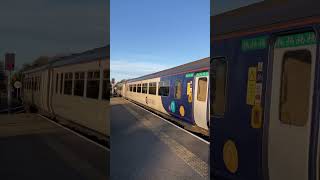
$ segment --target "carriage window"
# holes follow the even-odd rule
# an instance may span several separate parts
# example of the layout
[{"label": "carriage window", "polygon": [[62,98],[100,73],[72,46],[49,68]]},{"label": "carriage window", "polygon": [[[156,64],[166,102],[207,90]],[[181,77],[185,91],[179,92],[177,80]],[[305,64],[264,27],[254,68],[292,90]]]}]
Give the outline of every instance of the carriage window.
[{"label": "carriage window", "polygon": [[41,82],[42,78],[40,76],[39,78],[39,91],[41,91]]},{"label": "carriage window", "polygon": [[141,93],[141,84],[138,84],[137,88],[137,92],[140,93]]},{"label": "carriage window", "polygon": [[71,73],[65,73],[64,88],[64,94],[67,95],[72,95],[72,90],[73,74]]},{"label": "carriage window", "polygon": [[175,99],[181,99],[181,95],[182,85],[180,80],[177,80],[175,83],[175,94],[174,95]]},{"label": "carriage window", "polygon": [[134,84],[133,87],[133,92],[136,92],[136,84]]},{"label": "carriage window", "polygon": [[143,83],[142,86],[142,93],[143,93],[147,94],[148,84],[147,83]]},{"label": "carriage window", "polygon": [[102,99],[107,100],[111,99],[110,98],[110,89],[113,89],[109,87],[111,86],[110,83],[109,76],[110,72],[108,70],[104,70],[103,75],[103,86]]},{"label": "carriage window", "polygon": [[75,73],[74,90],[74,96],[83,96],[84,94],[84,77],[85,73],[83,72],[77,72]]},{"label": "carriage window", "polygon": [[153,83],[149,83],[149,94],[154,95],[156,95],[156,89],[157,91],[156,86],[156,82],[151,82]]},{"label": "carriage window", "polygon": [[58,86],[59,74],[56,74],[56,95],[58,92]]},{"label": "carriage window", "polygon": [[288,124],[296,126],[303,126],[307,123],[309,111],[309,105],[311,74],[311,55],[310,51],[306,50],[298,50],[286,52],[283,58],[281,81],[280,109],[280,121],[285,124]]},{"label": "carriage window", "polygon": [[159,88],[158,95],[161,96],[169,96],[170,89],[170,85],[169,81],[161,81],[160,83],[159,81],[159,86],[158,90]]},{"label": "carriage window", "polygon": [[99,71],[95,71],[93,72],[88,72],[87,83],[87,92],[86,97],[91,98],[98,99],[99,97],[100,80],[100,73]]},{"label": "carriage window", "polygon": [[62,94],[63,90],[63,73],[61,73],[60,76],[60,94]]},{"label": "carriage window", "polygon": [[223,59],[214,59],[210,66],[211,71],[210,72],[210,77],[212,80],[211,87],[210,87],[212,95],[211,96],[211,100],[210,102],[212,103],[210,107],[211,107],[210,112],[214,113],[212,114],[214,115],[223,116],[225,112],[226,96],[226,90],[227,70],[227,62]]},{"label": "carriage window", "polygon": [[198,83],[197,96],[197,100],[200,101],[206,101],[207,95],[207,78],[205,77],[201,77],[200,79],[199,77]]}]

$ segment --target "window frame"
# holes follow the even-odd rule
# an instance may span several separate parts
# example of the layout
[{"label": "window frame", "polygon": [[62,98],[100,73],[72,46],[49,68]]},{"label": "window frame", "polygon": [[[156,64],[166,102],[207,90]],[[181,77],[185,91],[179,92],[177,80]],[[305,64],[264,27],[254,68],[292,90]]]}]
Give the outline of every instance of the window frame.
[{"label": "window frame", "polygon": [[[182,84],[182,80],[178,79],[177,79],[174,84],[174,99],[179,100],[182,98],[182,88],[183,90]],[[180,83],[180,97],[175,96],[177,95],[177,94],[176,90],[177,92],[177,83]]]},{"label": "window frame", "polygon": [[[309,113],[308,113],[305,121],[303,124],[303,125],[294,124],[294,120],[289,119],[288,122],[282,120],[281,112],[283,103],[282,102],[282,98],[283,86],[282,86],[285,67],[285,63],[290,59],[285,57],[290,55],[287,54],[293,53],[297,51],[304,51],[308,53],[309,56],[310,54],[310,62],[311,70],[309,76],[310,74],[310,81],[311,83],[312,69],[312,54],[310,50],[308,49],[298,49],[296,50],[289,50],[284,53],[282,58],[281,67],[280,87],[279,96],[278,113],[279,111],[278,117],[281,124],[290,126],[295,127],[305,127],[307,124],[309,120]],[[309,96],[310,98],[311,89],[310,87],[308,94],[309,92],[308,103],[308,112],[312,111],[312,107],[309,107],[310,101]],[[285,97],[286,99],[287,101],[287,97]],[[311,87],[311,84],[310,85]],[[312,102],[312,99],[311,100]]]},{"label": "window frame", "polygon": [[[158,82],[158,96],[165,97],[169,97],[170,95],[170,80],[166,80]],[[160,91],[161,93],[160,88],[162,87],[168,87],[169,91],[167,95],[160,95]],[[168,82],[168,86],[161,86],[160,83],[164,84],[162,83],[167,82]]]},{"label": "window frame", "polygon": [[[228,91],[229,73],[229,62],[228,62],[226,57],[215,57],[210,60],[210,65],[209,80],[210,78],[209,85],[209,93],[208,93],[210,97],[210,115],[216,117],[224,117],[225,113],[226,115],[228,100]],[[223,62],[225,65],[226,66],[224,83],[224,98],[223,113],[219,113],[218,115],[215,111],[214,104],[215,100],[214,97],[214,93],[215,94],[213,90],[215,90],[215,83],[216,78],[212,78],[215,77],[212,72],[216,72],[217,67],[216,69],[217,64],[213,65],[211,64],[216,62]],[[214,71],[211,70],[214,69]],[[211,92],[212,90],[212,94]],[[215,67],[212,67],[213,66]]]}]

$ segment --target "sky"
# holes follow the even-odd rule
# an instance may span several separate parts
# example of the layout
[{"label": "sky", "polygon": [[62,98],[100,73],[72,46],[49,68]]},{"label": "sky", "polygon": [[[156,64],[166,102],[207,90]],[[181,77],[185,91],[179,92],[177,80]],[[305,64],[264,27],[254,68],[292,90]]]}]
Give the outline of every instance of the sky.
[{"label": "sky", "polygon": [[208,0],[121,0],[111,0],[111,37],[110,41],[111,45],[111,78],[115,78],[116,81],[133,78],[148,74],[204,58],[210,56],[210,1]]},{"label": "sky", "polygon": [[75,52],[79,52],[107,45],[109,41],[109,31],[107,14],[108,14],[108,0],[1,0],[0,5],[0,61],[4,61],[4,55],[7,51],[16,53],[16,64],[19,68],[22,64],[31,62],[39,56],[53,56],[57,54],[66,54]]}]

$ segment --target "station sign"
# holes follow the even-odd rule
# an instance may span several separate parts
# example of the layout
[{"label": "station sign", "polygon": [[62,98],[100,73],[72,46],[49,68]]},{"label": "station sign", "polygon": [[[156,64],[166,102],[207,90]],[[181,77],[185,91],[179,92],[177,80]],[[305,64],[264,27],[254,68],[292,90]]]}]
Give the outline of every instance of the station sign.
[{"label": "station sign", "polygon": [[15,54],[13,53],[6,53],[5,56],[5,70],[11,71],[14,70],[15,62]]}]

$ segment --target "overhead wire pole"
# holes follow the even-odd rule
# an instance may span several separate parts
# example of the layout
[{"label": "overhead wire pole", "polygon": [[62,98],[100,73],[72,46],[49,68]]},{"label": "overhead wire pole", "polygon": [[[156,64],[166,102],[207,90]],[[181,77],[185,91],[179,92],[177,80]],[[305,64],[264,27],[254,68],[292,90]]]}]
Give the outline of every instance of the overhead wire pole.
[{"label": "overhead wire pole", "polygon": [[8,73],[8,85],[7,89],[8,93],[8,98],[7,96],[8,100],[7,102],[8,108],[8,114],[10,114],[11,110],[10,111],[11,105],[11,70],[9,70]]}]

